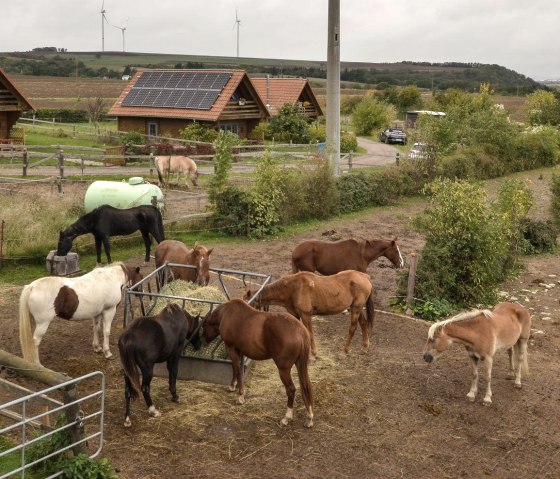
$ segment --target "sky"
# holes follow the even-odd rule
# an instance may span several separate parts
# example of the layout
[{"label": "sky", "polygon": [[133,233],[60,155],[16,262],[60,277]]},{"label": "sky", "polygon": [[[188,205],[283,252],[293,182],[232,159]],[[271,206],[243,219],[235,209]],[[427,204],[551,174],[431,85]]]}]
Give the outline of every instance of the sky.
[{"label": "sky", "polygon": [[[558,38],[560,11],[560,2],[555,0],[340,0],[340,55],[342,61],[377,62],[421,61],[432,62],[474,62],[500,65],[537,80],[560,79],[560,42]],[[311,60],[327,60],[327,40],[328,0],[104,0],[106,16],[111,25],[105,25],[105,51],[123,51],[122,30],[115,28],[125,26],[125,50],[131,52],[168,53],[191,55],[237,56],[236,9],[240,24],[239,57]],[[53,46],[71,51],[100,51],[102,47],[101,34],[101,0],[0,0],[0,51],[28,51],[35,47]]]}]

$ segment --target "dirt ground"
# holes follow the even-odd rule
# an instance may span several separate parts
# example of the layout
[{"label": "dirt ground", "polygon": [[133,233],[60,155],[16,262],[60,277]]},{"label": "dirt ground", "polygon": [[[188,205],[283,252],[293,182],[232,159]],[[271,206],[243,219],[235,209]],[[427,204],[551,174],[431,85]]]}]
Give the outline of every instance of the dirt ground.
[{"label": "dirt ground", "polygon": [[[305,412],[297,392],[295,419],[287,428],[278,425],[285,412],[286,394],[271,361],[257,363],[250,372],[246,404],[242,406],[221,386],[192,381],[179,383],[180,404],[171,403],[165,378],[153,380],[152,395],[163,416],[150,419],[140,400],[133,404],[132,429],[123,428],[123,383],[118,360],[108,361],[91,351],[91,323],[85,322],[70,323],[58,320],[52,323],[41,345],[41,359],[46,366],[76,376],[98,369],[106,374],[105,442],[103,452],[123,478],[341,478],[512,478],[556,478],[560,467],[560,322],[558,292],[560,288],[560,261],[556,254],[525,259],[523,273],[503,287],[504,298],[519,302],[532,310],[533,330],[529,348],[530,375],[523,379],[523,389],[517,390],[507,378],[507,354],[501,353],[495,358],[493,380],[493,405],[484,407],[481,393],[474,404],[466,401],[470,380],[470,364],[465,351],[456,346],[432,366],[421,360],[428,324],[392,314],[386,301],[395,294],[397,273],[384,258],[372,263],[369,270],[375,284],[377,312],[370,349],[366,355],[360,352],[360,332],[356,334],[350,355],[342,361],[337,357],[349,327],[348,315],[313,319],[320,357],[310,368],[315,404],[315,428],[304,429]],[[409,228],[409,221],[419,206],[389,208],[350,220],[335,220],[326,227],[291,238],[230,245],[213,244],[212,266],[272,274],[275,279],[289,273],[291,249],[304,239],[397,237],[404,257],[422,249],[423,238]],[[18,299],[21,285],[7,285],[0,291],[0,347],[19,355],[17,323]],[[120,310],[111,334],[111,346],[114,353],[122,325]],[[541,187],[535,212],[540,215],[547,196]],[[536,178],[531,178],[535,185],[545,185]]]}]

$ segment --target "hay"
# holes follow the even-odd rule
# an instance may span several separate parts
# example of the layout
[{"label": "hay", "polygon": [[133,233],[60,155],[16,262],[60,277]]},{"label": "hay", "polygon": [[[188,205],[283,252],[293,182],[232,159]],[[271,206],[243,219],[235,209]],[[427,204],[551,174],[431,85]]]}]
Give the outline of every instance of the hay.
[{"label": "hay", "polygon": [[[194,300],[158,297],[151,308],[152,314],[157,314],[163,310],[165,306],[172,303],[181,305],[190,315],[204,317],[209,313],[213,304],[196,300],[198,299],[212,301],[220,304],[228,300],[225,294],[220,290],[213,286],[205,286],[201,287],[191,282],[178,279],[167,284],[158,293],[162,295],[177,296],[183,298],[189,298]],[[225,347],[219,336],[209,344],[201,347],[199,350],[195,350],[189,342],[182,353],[189,357],[207,359],[227,359],[228,357]]]}]

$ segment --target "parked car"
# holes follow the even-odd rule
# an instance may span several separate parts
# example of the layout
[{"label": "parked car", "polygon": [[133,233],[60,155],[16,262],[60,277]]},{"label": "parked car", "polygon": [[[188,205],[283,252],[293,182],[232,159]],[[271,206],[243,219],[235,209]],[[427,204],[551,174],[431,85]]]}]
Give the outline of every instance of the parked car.
[{"label": "parked car", "polygon": [[381,132],[379,137],[381,141],[387,144],[392,144],[397,143],[405,145],[407,141],[407,137],[405,132],[401,129],[395,128],[388,128]]},{"label": "parked car", "polygon": [[427,147],[429,146],[424,143],[414,143],[408,154],[408,159],[413,160],[423,159],[426,157],[427,153]]}]

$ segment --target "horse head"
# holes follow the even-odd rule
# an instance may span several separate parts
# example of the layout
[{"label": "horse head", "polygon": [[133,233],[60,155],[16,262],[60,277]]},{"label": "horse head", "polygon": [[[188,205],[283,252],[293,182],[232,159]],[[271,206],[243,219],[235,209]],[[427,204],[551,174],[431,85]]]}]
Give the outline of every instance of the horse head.
[{"label": "horse head", "polygon": [[210,274],[209,270],[210,266],[210,262],[209,257],[214,248],[208,249],[201,245],[200,246],[196,241],[190,254],[192,263],[196,268],[196,283],[202,286],[208,285],[210,278]]},{"label": "horse head", "polygon": [[202,331],[205,342],[208,344],[214,340],[219,334],[219,329],[221,320],[220,305],[217,308],[211,311],[203,318],[202,323]]},{"label": "horse head", "polygon": [[59,237],[56,254],[58,256],[66,256],[72,247],[73,239],[75,236],[72,235],[69,229],[59,232]]},{"label": "horse head", "polygon": [[425,345],[423,353],[423,358],[426,362],[430,363],[434,361],[448,348],[452,341],[450,337],[445,332],[444,327],[436,323],[431,326],[428,334],[428,338]]},{"label": "horse head", "polygon": [[397,243],[397,237],[390,241],[388,245],[382,254],[384,256],[391,261],[394,268],[404,268],[404,261]]},{"label": "horse head", "polygon": [[201,340],[199,332],[200,314],[196,316],[192,316],[189,312],[185,310],[184,312],[187,319],[187,339],[192,345],[195,350],[200,349],[201,345]]}]

